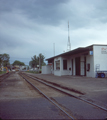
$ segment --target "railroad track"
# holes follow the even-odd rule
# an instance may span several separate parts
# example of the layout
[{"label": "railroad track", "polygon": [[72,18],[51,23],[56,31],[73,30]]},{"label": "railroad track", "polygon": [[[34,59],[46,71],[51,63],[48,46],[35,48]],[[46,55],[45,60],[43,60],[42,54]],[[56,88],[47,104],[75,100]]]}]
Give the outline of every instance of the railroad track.
[{"label": "railroad track", "polygon": [[[80,96],[86,94],[84,93],[79,91],[71,88],[69,88],[65,86],[60,85],[56,83],[55,83],[42,79],[39,78],[29,74],[29,76],[36,78],[36,80],[40,80],[46,82],[44,83],[49,83],[49,85],[51,85],[55,87],[59,88],[69,93],[72,93],[72,95]],[[24,74],[25,74],[25,73],[24,72]]]},{"label": "railroad track", "polygon": [[[60,94],[65,94],[63,95],[69,96],[82,101],[92,106],[93,107],[97,108],[95,109],[100,109],[106,112],[107,112],[107,109],[103,107],[98,105],[86,100],[76,96],[74,94],[70,94],[72,93],[66,91],[66,90],[59,87],[53,86],[54,85],[47,83],[45,80],[45,82],[42,80],[38,79],[31,75],[28,75],[23,73],[19,73],[20,77],[21,76],[30,84],[37,90],[38,90],[41,95],[42,93],[42,95],[56,106],[63,112],[65,113],[63,114],[66,114],[69,118],[73,120],[76,119],[72,114],[73,113],[68,112],[66,108],[63,107],[60,103],[56,102],[56,100],[52,98],[49,94],[45,93],[45,90],[41,91],[40,88],[36,87],[37,84],[39,86],[41,84],[45,86],[44,88],[49,87],[50,87],[50,89],[54,89],[54,91],[58,92],[56,93],[60,92]],[[50,91],[51,94],[51,90]]]},{"label": "railroad track", "polygon": [[12,73],[7,73],[0,76],[0,82],[8,77],[10,77],[8,76]]},{"label": "railroad track", "polygon": [[[21,73],[19,74],[21,77],[24,78],[32,87],[39,91],[40,94],[42,94],[46,99],[49,100],[51,103],[54,104],[56,107],[58,107],[64,114],[67,115],[70,119],[75,120],[74,117],[71,116],[69,113],[66,112],[59,104],[55,102],[55,100],[52,97],[49,97],[50,96],[49,93],[51,94],[52,88],[51,91],[49,91],[49,93],[47,93],[48,95],[46,95],[46,93],[45,93],[39,89],[39,87],[36,87],[36,85],[38,85],[38,86],[42,83],[39,83],[36,81],[36,83],[35,82],[33,78],[31,78],[31,76],[28,76],[29,75],[23,74]],[[54,92],[58,92],[55,89]],[[42,87],[45,87],[42,85]],[[35,85],[35,84],[37,84]],[[38,84],[40,84],[38,85]],[[29,78],[30,78],[30,79]],[[33,80],[33,81],[32,81]],[[55,93],[54,94],[55,94]]]}]

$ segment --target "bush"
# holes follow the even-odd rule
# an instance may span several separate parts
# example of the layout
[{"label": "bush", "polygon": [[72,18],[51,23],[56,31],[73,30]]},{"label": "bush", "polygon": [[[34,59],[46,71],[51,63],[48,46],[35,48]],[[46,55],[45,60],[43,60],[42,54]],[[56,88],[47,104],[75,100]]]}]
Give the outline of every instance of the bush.
[{"label": "bush", "polygon": [[6,73],[6,71],[0,71],[0,74]]}]

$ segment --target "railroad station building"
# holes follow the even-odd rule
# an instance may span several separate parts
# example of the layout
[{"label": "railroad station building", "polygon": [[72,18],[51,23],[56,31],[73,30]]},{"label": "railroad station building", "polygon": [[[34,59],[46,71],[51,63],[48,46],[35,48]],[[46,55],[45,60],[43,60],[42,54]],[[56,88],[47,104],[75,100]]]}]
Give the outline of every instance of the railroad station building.
[{"label": "railroad station building", "polygon": [[49,73],[53,74],[57,76],[67,75],[80,76],[95,77],[96,75],[96,71],[107,71],[107,45],[103,45],[93,44],[95,45],[91,45],[86,47],[80,47],[76,49],[66,52],[50,58],[46,59],[50,65],[45,66],[42,70],[42,74],[49,74]]}]

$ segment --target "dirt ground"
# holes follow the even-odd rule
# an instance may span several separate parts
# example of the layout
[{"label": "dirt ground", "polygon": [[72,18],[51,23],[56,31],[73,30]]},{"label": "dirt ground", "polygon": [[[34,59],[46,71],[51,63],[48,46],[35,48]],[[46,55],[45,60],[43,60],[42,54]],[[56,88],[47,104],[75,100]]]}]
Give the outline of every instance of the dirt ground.
[{"label": "dirt ground", "polygon": [[[53,83],[56,83],[60,85],[61,86],[66,86],[68,88],[74,89],[79,91],[83,93],[84,93],[84,95],[80,95],[81,98],[84,98],[88,100],[96,103],[107,108],[107,79],[105,78],[89,78],[85,77],[67,76],[60,76],[62,77],[52,75],[48,74],[50,75],[36,74],[31,74],[41,79],[43,79],[49,81]],[[1,82],[0,83],[0,100],[17,99],[32,98],[36,97],[37,98],[42,97],[39,93],[34,90],[27,82],[18,75],[18,73],[13,73],[6,79]],[[61,94],[53,92],[48,89],[47,92],[50,97],[56,97],[61,95]],[[45,88],[41,86],[42,89],[47,89]]]},{"label": "dirt ground", "polygon": [[68,117],[61,111],[55,106],[40,94],[33,89],[27,82],[18,75],[18,73],[11,73],[9,77],[5,79],[0,82],[0,119],[7,119],[5,120],[12,119],[46,119],[53,119],[51,118],[58,119],[67,119]]},{"label": "dirt ground", "polygon": [[37,97],[41,97],[41,95],[37,92],[23,79],[16,73],[11,74],[7,79],[6,79],[1,82],[0,83],[0,101],[2,100],[17,99],[30,98]]},{"label": "dirt ground", "polygon": [[[7,79],[3,80],[0,84],[0,100],[16,99],[31,98],[33,98],[44,97],[37,92],[39,91],[35,91],[33,87],[28,83],[20,76],[19,75],[18,73],[14,73],[10,75]],[[47,86],[38,82],[28,78],[32,84],[33,84],[38,88],[49,97],[60,97],[65,96],[65,94],[61,94],[63,93],[56,91],[58,90],[54,90],[54,89]]]},{"label": "dirt ground", "polygon": [[28,78],[30,82],[34,85],[42,92],[49,97],[61,97],[66,96],[66,95],[54,89],[43,84],[39,82]]},{"label": "dirt ground", "polygon": [[[0,84],[0,118],[5,119],[50,119],[48,118],[53,119],[51,118],[58,119],[68,119],[66,118],[68,117],[61,113],[61,111],[55,106],[32,88],[27,82],[18,75],[18,73],[12,73],[8,78],[1,81]],[[86,94],[79,96],[88,100],[97,103],[101,106],[106,107],[107,103],[107,80],[105,79],[96,79],[82,77],[78,77],[72,76],[74,77],[69,76],[57,77],[59,76],[36,74],[37,75],[32,74],[35,76],[42,79],[56,83],[62,86],[65,86],[69,88],[73,88],[80,91],[84,92]],[[65,109],[70,111],[73,115],[74,116],[79,119],[86,118],[91,118],[89,119],[96,118],[102,119],[106,118],[106,112],[103,111],[84,102],[80,100],[75,99],[74,97],[70,97],[65,95],[61,95],[61,94],[54,91],[47,87],[47,89],[45,86],[33,81],[37,86],[41,88],[42,91],[46,90],[47,95],[52,98],[65,108]]]}]

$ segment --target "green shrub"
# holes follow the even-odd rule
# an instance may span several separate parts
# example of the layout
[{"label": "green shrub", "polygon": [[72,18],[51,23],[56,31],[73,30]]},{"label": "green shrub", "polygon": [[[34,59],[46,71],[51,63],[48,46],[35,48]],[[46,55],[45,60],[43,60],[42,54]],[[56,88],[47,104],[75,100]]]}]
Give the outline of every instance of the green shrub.
[{"label": "green shrub", "polygon": [[0,71],[0,74],[2,74],[6,73],[6,71]]}]

